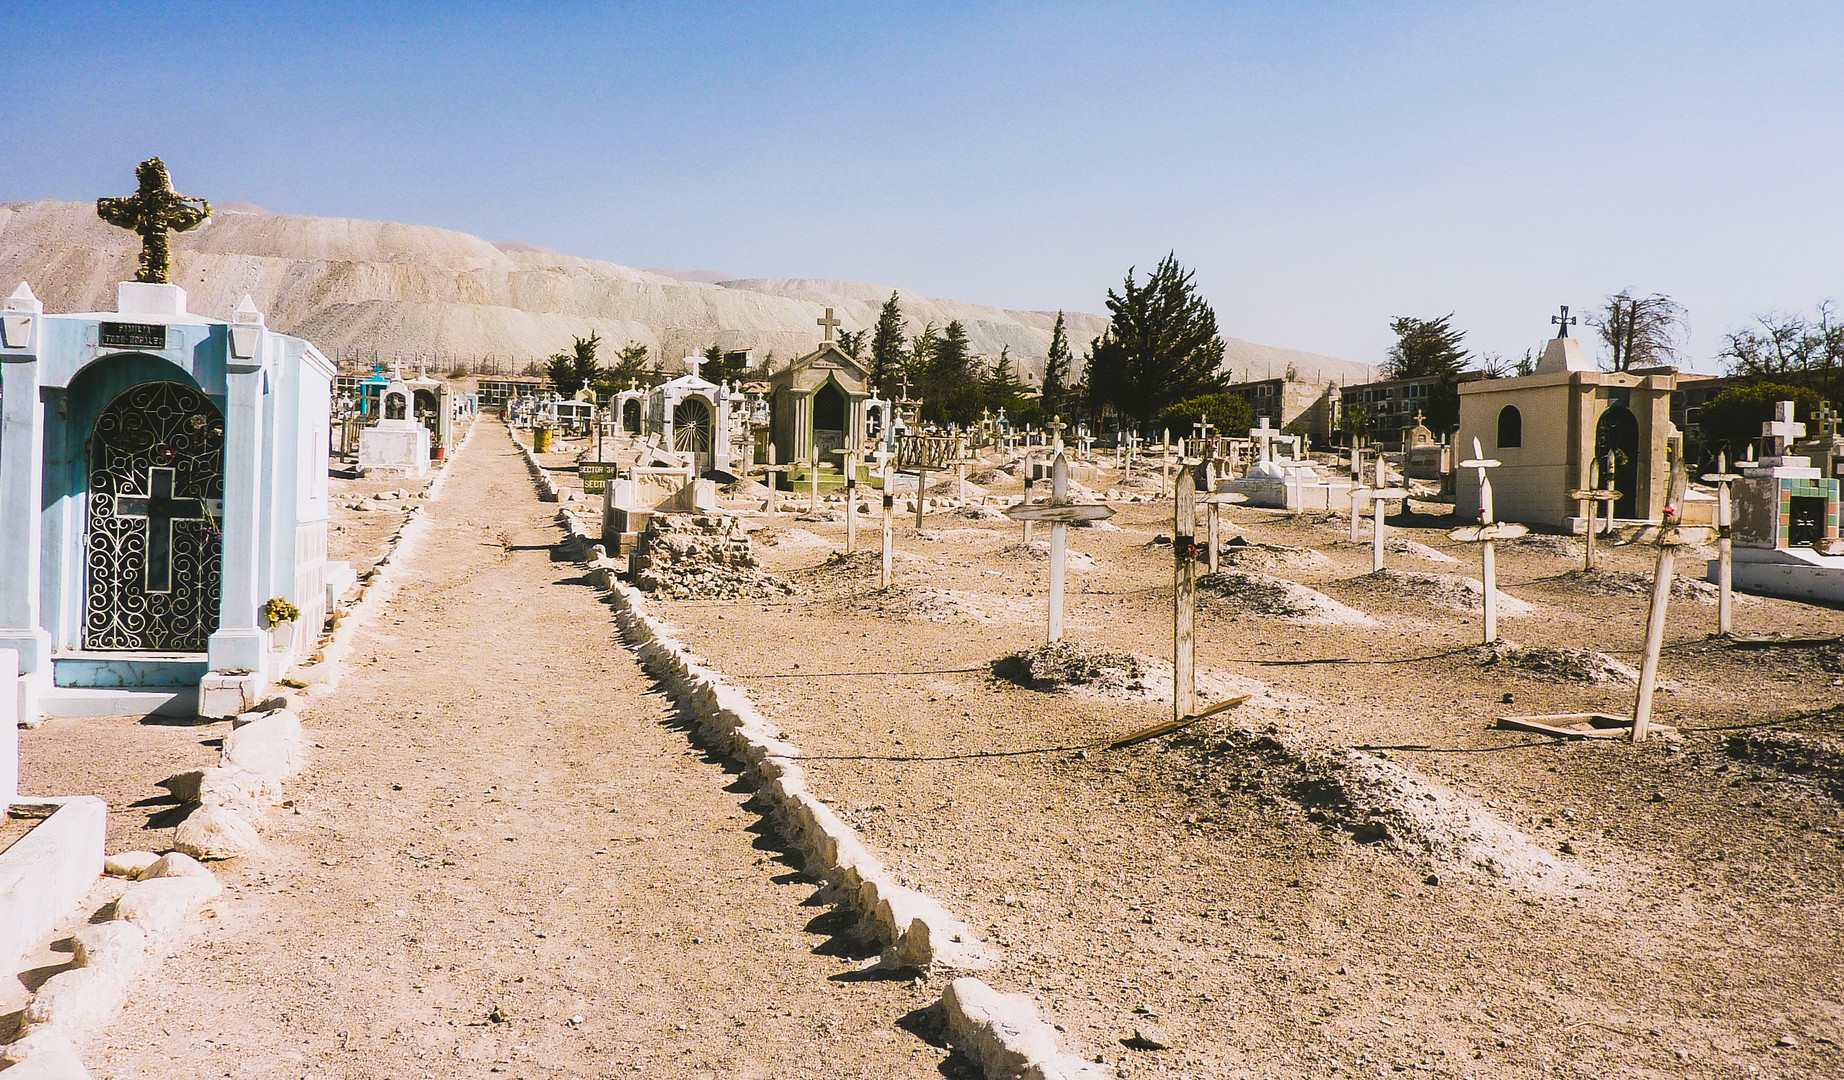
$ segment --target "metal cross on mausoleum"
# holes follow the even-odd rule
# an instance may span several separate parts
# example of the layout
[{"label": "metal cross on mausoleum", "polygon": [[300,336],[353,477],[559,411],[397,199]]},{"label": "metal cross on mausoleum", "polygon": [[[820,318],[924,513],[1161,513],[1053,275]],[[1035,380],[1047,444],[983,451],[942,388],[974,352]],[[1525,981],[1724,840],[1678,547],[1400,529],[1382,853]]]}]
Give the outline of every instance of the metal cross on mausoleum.
[{"label": "metal cross on mausoleum", "polygon": [[144,283],[167,283],[171,257],[167,233],[188,231],[204,223],[210,217],[210,205],[204,200],[183,196],[172,190],[169,174],[160,158],[149,158],[137,167],[138,190],[135,195],[121,198],[101,198],[97,200],[97,215],[106,222],[136,233],[143,240],[136,281]]},{"label": "metal cross on mausoleum", "polygon": [[148,471],[148,496],[116,494],[114,512],[117,518],[138,518],[147,521],[148,532],[145,565],[145,591],[152,593],[170,592],[172,588],[173,528],[175,521],[209,521],[201,498],[174,498],[175,470],[169,467],[150,467]]},{"label": "metal cross on mausoleum", "polygon": [[1560,325],[1559,337],[1568,338],[1568,327],[1577,324],[1578,320],[1570,316],[1568,305],[1560,305],[1560,315],[1552,316],[1550,320],[1552,324]]}]

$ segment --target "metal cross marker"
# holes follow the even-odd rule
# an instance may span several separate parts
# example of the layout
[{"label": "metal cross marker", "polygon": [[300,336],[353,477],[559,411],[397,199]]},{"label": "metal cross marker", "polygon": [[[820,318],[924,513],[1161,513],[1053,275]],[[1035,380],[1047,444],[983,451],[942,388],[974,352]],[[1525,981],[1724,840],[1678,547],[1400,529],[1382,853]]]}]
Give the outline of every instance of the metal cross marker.
[{"label": "metal cross marker", "polygon": [[1560,315],[1551,316],[1550,323],[1560,325],[1559,337],[1568,338],[1568,327],[1577,324],[1577,318],[1569,316],[1569,305],[1560,305]]},{"label": "metal cross marker", "polygon": [[1068,466],[1065,454],[1058,452],[1052,464],[1052,495],[1047,503],[1034,505],[1022,504],[1006,509],[1006,516],[1022,522],[1043,521],[1051,524],[1048,641],[1053,644],[1062,638],[1067,528],[1071,522],[1105,520],[1115,512],[1105,505],[1073,503],[1068,499]]},{"label": "metal cross marker", "polygon": [[1726,452],[1719,455],[1716,473],[1701,476],[1703,482],[1715,484],[1718,490],[1717,511],[1717,533],[1719,553],[1719,577],[1718,632],[1720,636],[1730,636],[1732,629],[1732,504],[1731,485],[1744,477],[1727,471]]},{"label": "metal cross marker", "polygon": [[1527,528],[1519,523],[1495,523],[1492,489],[1487,470],[1502,465],[1498,460],[1484,458],[1479,438],[1473,438],[1474,458],[1460,463],[1461,467],[1478,469],[1479,486],[1478,525],[1461,527],[1449,531],[1449,537],[1457,541],[1481,543],[1482,549],[1483,620],[1483,644],[1492,644],[1496,639],[1496,599],[1494,542],[1501,539],[1512,539],[1527,533]]},{"label": "metal cross marker", "polygon": [[834,340],[834,332],[841,323],[836,319],[832,308],[827,307],[823,318],[815,322],[824,329],[824,342],[830,342]]},{"label": "metal cross marker", "polygon": [[137,518],[146,521],[148,532],[144,576],[144,590],[151,593],[169,593],[172,589],[173,525],[180,521],[209,521],[202,498],[174,498],[175,469],[167,467],[149,467],[148,472],[148,496],[117,494],[114,498],[114,515],[119,518]]}]

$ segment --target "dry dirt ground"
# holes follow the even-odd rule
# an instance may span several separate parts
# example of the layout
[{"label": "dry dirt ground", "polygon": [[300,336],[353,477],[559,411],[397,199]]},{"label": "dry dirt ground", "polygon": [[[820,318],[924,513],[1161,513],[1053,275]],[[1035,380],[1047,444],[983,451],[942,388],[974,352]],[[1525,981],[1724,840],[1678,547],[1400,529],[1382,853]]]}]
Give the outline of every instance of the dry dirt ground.
[{"label": "dry dirt ground", "polygon": [[[710,759],[617,639],[608,609],[552,547],[560,536],[502,428],[482,429],[432,508],[434,528],[409,563],[400,593],[358,639],[341,688],[303,717],[317,746],[306,775],[289,785],[294,808],[276,810],[263,827],[270,855],[217,865],[228,891],[210,920],[137,986],[125,1016],[81,1047],[96,1077],[728,1077],[939,1076],[946,1052],[908,1030],[932,1030],[908,1015],[932,1000],[928,986],[851,978],[862,952],[831,933],[839,920],[811,902],[816,887],[785,859],[724,762]],[[99,792],[112,803],[110,851],[169,846],[173,813],[151,784],[175,769],[212,763],[226,725],[184,726],[122,719],[54,722],[22,735],[23,785],[28,792]]]},{"label": "dry dirt ground", "polygon": [[[749,690],[805,751],[809,779],[903,874],[1005,946],[995,986],[1033,994],[1075,1047],[1137,1077],[1433,1074],[1439,1076],[1836,1076],[1844,1073],[1843,843],[1839,802],[1800,778],[1732,760],[1722,742],[1731,730],[1770,726],[1837,733],[1843,664],[1836,650],[1734,650],[1710,641],[1715,606],[1688,598],[1672,605],[1657,718],[1685,729],[1680,744],[1563,743],[1488,727],[1499,714],[1631,710],[1631,685],[1590,684],[1483,662],[1478,615],[1440,605],[1452,591],[1370,577],[1368,542],[1350,545],[1347,521],[1238,509],[1230,533],[1283,549],[1252,561],[1371,616],[1374,626],[1320,625],[1261,614],[1207,588],[1198,608],[1199,666],[1218,695],[1254,691],[1252,704],[1177,737],[1118,751],[1076,750],[1169,718],[1169,697],[1128,692],[1105,698],[1033,691],[989,675],[993,660],[1041,642],[1046,558],[1019,543],[1018,526],[946,513],[898,530],[895,587],[880,592],[872,553],[839,562],[843,525],[782,516],[756,533],[758,555],[801,590],[786,603],[659,602],[687,641]],[[1651,553],[1619,550],[1588,580],[1570,541],[1547,537],[1500,547],[1500,588],[1534,606],[1531,616],[1501,619],[1502,636],[1524,646],[1591,649],[1637,664]],[[1172,602],[1169,501],[1121,505],[1112,529],[1071,530],[1071,548],[1094,563],[1070,572],[1068,638],[1170,662]],[[1413,842],[1364,843],[1317,807],[1325,794],[1273,745],[1277,737],[1410,770],[1408,793],[1489,815],[1504,827],[1499,872],[1436,857]],[[1477,573],[1477,551],[1446,540],[1447,518],[1403,517],[1404,535],[1463,563],[1392,554],[1391,567],[1419,574]],[[1839,611],[1753,599],[1737,606],[1738,630],[1837,634]],[[1123,1042],[1150,1016],[1170,1034],[1171,1050],[1135,1050]],[[1524,874],[1532,858],[1557,865],[1549,875]]]},{"label": "dry dirt ground", "polygon": [[[1320,625],[1212,588],[1199,601],[1199,660],[1207,693],[1254,692],[1253,702],[1175,736],[1116,751],[1098,745],[1168,717],[1172,580],[1169,502],[1122,503],[1113,528],[1073,531],[1068,638],[1146,658],[1140,683],[1103,695],[1033,691],[990,675],[992,662],[1041,641],[1046,561],[1010,524],[941,513],[898,532],[895,588],[878,590],[874,557],[839,558],[842,523],[753,515],[759,557],[800,589],[788,602],[660,602],[657,608],[803,747],[809,781],[899,874],[989,935],[1002,959],[988,981],[1033,996],[1072,1048],[1134,1077],[1463,1076],[1836,1076],[1843,1072],[1840,804],[1813,783],[1726,754],[1729,731],[1766,726],[1836,733],[1843,694],[1838,653],[1800,648],[1745,652],[1707,641],[1715,609],[1693,598],[1673,603],[1658,718],[1684,729],[1679,745],[1562,744],[1487,727],[1499,713],[1630,709],[1631,689],[1483,662],[1476,615],[1441,605],[1453,590],[1368,576],[1368,546],[1350,546],[1345,522],[1237,509],[1232,533],[1285,550],[1236,557],[1249,568],[1306,586],[1371,617],[1372,625]],[[142,985],[124,1017],[83,1049],[97,1076],[959,1076],[966,1067],[937,1046],[924,1008],[943,984],[850,981],[854,950],[755,816],[725,763],[707,758],[615,639],[608,610],[554,546],[560,537],[501,428],[487,424],[460,458],[398,597],[362,636],[342,687],[305,717],[320,749],[266,828],[270,857],[220,866],[229,894],[198,934]],[[108,794],[114,850],[167,844],[171,810],[147,797],[168,770],[213,761],[221,729],[116,721],[53,722],[24,739],[27,790]],[[1594,649],[1633,664],[1647,598],[1630,590],[1647,557],[1623,550],[1592,580],[1551,538],[1500,548],[1501,586],[1535,610],[1500,625],[1518,645]],[[1434,808],[1487,816],[1483,847],[1457,860],[1428,833],[1359,837],[1302,760],[1302,746],[1353,760]],[[1737,607],[1739,630],[1839,633],[1840,612],[1768,600]],[[1399,571],[1476,574],[1476,552],[1448,542],[1432,517],[1398,519],[1406,535],[1463,563],[1392,554]],[[1162,1029],[1170,1049],[1127,1046],[1134,1029]]]}]

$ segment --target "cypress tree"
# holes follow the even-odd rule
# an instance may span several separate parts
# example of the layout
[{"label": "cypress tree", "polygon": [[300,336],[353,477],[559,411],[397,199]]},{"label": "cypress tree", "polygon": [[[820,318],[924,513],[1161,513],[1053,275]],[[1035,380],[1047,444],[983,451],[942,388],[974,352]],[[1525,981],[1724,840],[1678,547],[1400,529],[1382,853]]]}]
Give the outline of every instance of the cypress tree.
[{"label": "cypress tree", "polygon": [[1195,291],[1194,273],[1184,271],[1169,253],[1141,286],[1130,267],[1119,294],[1110,288],[1106,302],[1113,319],[1108,329],[1091,344],[1085,378],[1093,405],[1111,405],[1123,416],[1142,421],[1151,420],[1175,402],[1219,392],[1228,385],[1228,377],[1221,369],[1224,353],[1213,310]]},{"label": "cypress tree", "polygon": [[891,388],[886,384],[899,377],[905,363],[904,334],[905,324],[898,305],[897,294],[894,290],[882,308],[872,335],[870,375],[873,386],[886,395]]},{"label": "cypress tree", "polygon": [[1064,313],[1059,310],[1052,330],[1052,336],[1047,357],[1041,392],[1042,409],[1047,417],[1057,416],[1066,392],[1065,385],[1069,376],[1072,357],[1066,335]]}]

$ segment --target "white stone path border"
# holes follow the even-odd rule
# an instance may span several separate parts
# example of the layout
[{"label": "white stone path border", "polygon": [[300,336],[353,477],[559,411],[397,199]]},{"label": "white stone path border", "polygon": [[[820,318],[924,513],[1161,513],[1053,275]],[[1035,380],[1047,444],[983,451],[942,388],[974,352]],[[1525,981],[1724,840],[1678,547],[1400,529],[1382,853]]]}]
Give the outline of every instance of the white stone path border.
[{"label": "white stone path border", "polygon": [[[24,1011],[19,1038],[0,1049],[6,1080],[91,1080],[73,1040],[108,1025],[126,1005],[130,985],[205,907],[222,894],[222,887],[210,870],[178,849],[165,856],[134,852],[108,858],[106,872],[132,881],[112,906],[109,920],[87,924],[73,935],[74,964],[41,984]],[[402,566],[429,527],[425,510],[446,483],[453,462],[474,436],[477,420],[387,541],[385,555],[360,585],[355,601],[333,615],[334,629],[322,639],[320,651],[292,672],[307,688],[270,699],[259,712],[239,715],[227,737],[219,768],[180,773],[174,793],[199,804],[175,833],[176,848],[205,842],[186,836],[188,822],[211,820],[210,835],[222,845],[227,834],[257,844],[254,826],[264,804],[281,802],[281,780],[301,770],[303,737],[294,711],[337,688],[341,660],[349,653],[352,637],[395,593]]]},{"label": "white stone path border", "polygon": [[[993,954],[968,925],[927,896],[900,884],[844,822],[806,788],[799,748],[783,740],[778,729],[759,713],[746,693],[725,683],[720,672],[703,664],[647,609],[642,592],[617,579],[617,561],[608,559],[595,534],[567,508],[556,515],[594,583],[608,593],[622,634],[644,665],[693,718],[707,739],[745,766],[745,774],[769,809],[783,839],[802,853],[805,871],[827,882],[827,901],[843,905],[858,918],[860,929],[884,947],[874,966],[889,970],[978,970],[992,966]],[[1054,1026],[1042,1019],[1029,995],[1000,993],[976,977],[964,976],[952,981],[939,1004],[951,1045],[976,1063],[990,1080],[1099,1080],[1117,1075],[1111,1068],[1060,1051]],[[514,437],[542,492],[557,489],[528,447]]]}]

